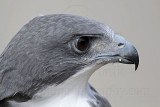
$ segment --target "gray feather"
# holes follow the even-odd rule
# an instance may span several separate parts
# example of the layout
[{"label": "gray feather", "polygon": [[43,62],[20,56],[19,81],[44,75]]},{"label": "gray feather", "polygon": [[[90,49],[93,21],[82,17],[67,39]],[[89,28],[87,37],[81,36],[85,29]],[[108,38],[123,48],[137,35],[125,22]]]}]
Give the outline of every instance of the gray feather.
[{"label": "gray feather", "polygon": [[[75,53],[71,52],[69,48],[65,46],[71,41],[72,35],[77,34],[111,33],[104,30],[104,25],[100,23],[93,20],[89,20],[89,19],[78,16],[66,15],[60,14],[62,15],[49,15],[40,17],[36,17],[23,27],[10,42],[5,50],[0,57],[0,100],[17,95],[17,94],[21,94],[28,97],[32,97],[36,92],[50,84],[60,84],[72,75],[74,75],[73,68],[77,71],[81,69],[88,64],[79,58]],[[80,61],[76,64],[76,60]],[[67,58],[64,61],[63,57]],[[73,63],[73,58],[75,60]]]}]

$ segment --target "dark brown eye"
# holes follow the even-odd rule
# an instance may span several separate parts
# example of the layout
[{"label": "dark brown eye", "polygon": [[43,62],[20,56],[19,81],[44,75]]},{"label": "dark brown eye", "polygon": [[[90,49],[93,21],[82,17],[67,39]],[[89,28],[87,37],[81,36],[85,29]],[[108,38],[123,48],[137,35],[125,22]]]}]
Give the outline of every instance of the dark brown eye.
[{"label": "dark brown eye", "polygon": [[85,37],[79,37],[81,38],[77,39],[76,48],[80,51],[85,52],[83,51],[87,51],[90,46],[90,42],[89,38],[84,36]]}]

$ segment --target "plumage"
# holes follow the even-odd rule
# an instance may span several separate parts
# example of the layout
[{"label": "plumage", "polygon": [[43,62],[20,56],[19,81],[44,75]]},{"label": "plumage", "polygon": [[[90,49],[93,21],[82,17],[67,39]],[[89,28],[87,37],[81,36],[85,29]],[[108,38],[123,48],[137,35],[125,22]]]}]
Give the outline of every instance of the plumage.
[{"label": "plumage", "polygon": [[133,45],[127,41],[117,33],[107,26],[97,21],[86,18],[80,16],[64,14],[57,14],[51,15],[39,16],[35,18],[21,28],[21,29],[10,42],[0,57],[0,107],[111,107],[107,100],[97,93],[93,87],[89,85],[88,80],[95,70],[106,64],[111,63],[116,63],[116,62],[128,64],[134,64],[138,67],[139,60],[137,51]]}]

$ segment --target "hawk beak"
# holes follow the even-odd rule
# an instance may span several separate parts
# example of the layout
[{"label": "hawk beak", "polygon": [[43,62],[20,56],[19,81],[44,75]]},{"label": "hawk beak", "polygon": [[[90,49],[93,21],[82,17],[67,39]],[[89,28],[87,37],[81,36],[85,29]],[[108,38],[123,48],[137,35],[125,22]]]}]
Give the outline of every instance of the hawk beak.
[{"label": "hawk beak", "polygon": [[131,43],[127,41],[122,37],[120,35],[116,35],[114,39],[117,43],[118,44],[118,48],[120,48],[116,51],[115,51],[114,55],[115,54],[117,55],[119,59],[118,60],[119,63],[130,64],[135,64],[135,69],[136,71],[139,65],[139,57],[138,53],[136,49]]},{"label": "hawk beak", "polygon": [[[105,63],[103,64],[111,63],[115,63],[119,62],[117,63],[129,64],[133,64],[135,65],[135,69],[136,71],[139,65],[139,57],[138,53],[136,49],[132,44],[128,42],[123,38],[120,36],[115,36],[115,43],[116,43],[118,48],[117,48],[114,50],[110,50],[110,53],[108,54],[107,55],[105,51],[104,51],[99,55],[95,58],[98,60],[101,60],[100,63],[101,61]],[[115,49],[113,48],[115,47],[111,48],[111,49]],[[111,45],[114,46],[116,45]]]},{"label": "hawk beak", "polygon": [[118,61],[119,63],[130,64],[135,64],[135,69],[136,71],[139,65],[139,57],[138,53],[136,49],[133,45],[129,44],[125,44],[127,45],[123,47],[125,48],[122,49],[118,55],[120,58]]}]

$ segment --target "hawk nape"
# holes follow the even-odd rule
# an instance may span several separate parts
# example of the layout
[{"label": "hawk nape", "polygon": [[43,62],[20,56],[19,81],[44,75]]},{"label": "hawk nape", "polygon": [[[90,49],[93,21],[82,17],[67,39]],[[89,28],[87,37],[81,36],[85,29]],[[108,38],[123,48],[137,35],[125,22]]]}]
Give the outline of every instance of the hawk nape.
[{"label": "hawk nape", "polygon": [[134,46],[122,37],[107,26],[97,21],[86,18],[79,16],[63,14],[57,14],[53,15],[49,15],[36,17],[23,27],[10,42],[0,57],[0,107],[111,107],[107,100],[97,93],[93,87],[89,85],[88,80],[94,71],[106,64],[110,63],[114,63],[135,64],[135,69],[137,69],[139,63],[139,59],[138,54]]}]

